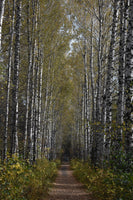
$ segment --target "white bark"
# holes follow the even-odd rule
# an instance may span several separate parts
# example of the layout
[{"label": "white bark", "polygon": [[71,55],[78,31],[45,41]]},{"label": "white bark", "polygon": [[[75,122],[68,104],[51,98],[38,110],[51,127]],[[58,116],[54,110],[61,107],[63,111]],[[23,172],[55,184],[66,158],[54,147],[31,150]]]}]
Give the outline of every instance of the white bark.
[{"label": "white bark", "polygon": [[18,0],[16,3],[16,17],[15,34],[16,32],[15,41],[15,49],[14,66],[14,78],[13,82],[14,86],[13,93],[13,124],[12,137],[13,135],[12,142],[12,154],[17,153],[18,153],[18,97],[19,81],[19,77],[20,59],[20,32],[21,14],[21,0]]},{"label": "white bark", "polygon": [[42,55],[39,56],[41,56],[40,60],[41,58],[40,67],[40,75],[39,88],[39,92],[38,107],[38,112],[39,110],[38,117],[38,148],[39,154],[38,153],[39,158],[41,155],[41,147],[42,133],[41,127],[42,119],[41,121],[42,107],[42,80],[43,70],[42,59]]},{"label": "white bark", "polygon": [[120,151],[121,142],[122,138],[122,129],[124,114],[124,92],[125,84],[124,86],[125,78],[125,73],[124,75],[125,67],[125,57],[124,53],[125,37],[125,30],[124,23],[125,25],[124,12],[124,4],[123,0],[121,0],[120,3],[120,34],[119,51],[119,74],[118,76],[119,86],[118,90],[119,88],[117,107],[118,105],[117,116],[117,123],[119,127],[118,126],[117,135],[116,142],[117,142],[115,146],[116,146],[117,151],[116,153]]},{"label": "white bark", "polygon": [[106,133],[105,150],[105,154],[107,159],[109,159],[110,151],[111,137],[110,132],[111,128],[112,112],[112,90],[111,92],[112,86],[112,71],[114,59],[114,53],[116,38],[117,27],[117,23],[118,15],[117,17],[118,9],[118,0],[114,0],[114,3],[113,10],[114,8],[113,15],[112,30],[111,37],[109,53],[108,58],[107,74],[106,89]]},{"label": "white bark", "polygon": [[85,116],[84,122],[85,120],[85,131],[84,129],[85,133],[85,160],[87,160],[88,146],[89,129],[88,122],[89,124],[89,117],[88,106],[89,108],[88,101],[88,76],[87,61],[87,47],[85,43],[85,48],[84,63],[84,69],[85,73],[84,76],[85,74],[84,80],[85,78],[84,82],[85,80],[84,85],[85,83],[84,88],[84,102],[85,100],[84,105],[84,116],[85,114],[84,118]]},{"label": "white bark", "polygon": [[91,82],[91,86],[92,100],[92,122],[96,121],[95,120],[95,116],[96,118],[95,113],[95,102],[94,87],[94,79],[93,64],[93,18],[92,16],[91,25],[91,37],[90,41],[91,39],[90,46],[90,68]]},{"label": "white bark", "polygon": [[49,88],[50,71],[50,63],[51,65],[50,61],[51,62],[49,59],[48,72],[46,84],[46,88],[45,101],[44,107],[43,118],[43,127],[42,138],[41,151],[42,155],[43,155],[45,147],[44,148],[45,144],[43,143],[47,143],[45,141],[47,129],[47,117],[48,103]]},{"label": "white bark", "polygon": [[30,95],[30,86],[31,76],[32,60],[32,48],[30,44],[31,41],[30,36],[30,29],[29,14],[29,3],[27,6],[27,32],[28,36],[27,40],[28,44],[28,68],[27,83],[27,87],[26,102],[26,109],[25,124],[24,142],[24,159],[26,156],[27,141],[28,129],[28,123],[29,111]]},{"label": "white bark", "polygon": [[30,111],[30,123],[29,140],[28,144],[29,156],[30,161],[32,164],[33,158],[34,145],[35,129],[35,112],[36,104],[35,106],[36,92],[36,88],[34,87],[38,87],[34,84],[37,82],[35,82],[37,77],[35,77],[36,75],[35,71],[36,69],[36,58],[38,50],[36,38],[36,34],[37,22],[36,18],[37,13],[35,5],[35,0],[33,0],[32,3],[32,35],[31,39],[32,51],[32,58],[31,75],[31,94]]},{"label": "white bark", "polygon": [[34,128],[34,106],[35,90],[35,79],[34,81],[35,77],[35,45],[34,43],[33,47],[34,45],[32,53],[33,54],[32,65],[32,76],[31,74],[32,79],[31,98],[30,113],[30,129],[29,144],[29,151],[30,155],[29,153],[29,158],[32,163],[33,159],[33,144]]},{"label": "white bark", "polygon": [[1,51],[1,43],[2,41],[1,42],[2,38],[2,27],[4,15],[5,4],[6,0],[1,0],[0,3],[0,53]]},{"label": "white bark", "polygon": [[7,142],[8,130],[9,114],[9,106],[10,94],[11,78],[11,73],[12,63],[13,47],[13,41],[14,31],[14,27],[15,11],[15,0],[13,0],[13,6],[12,19],[12,23],[10,29],[10,35],[11,33],[9,48],[9,55],[8,70],[7,85],[7,90],[6,105],[6,116],[5,123],[6,121],[5,128],[4,143],[4,159],[8,158],[7,157]]},{"label": "white bark", "polygon": [[34,114],[33,112],[34,118],[34,128],[33,139],[34,137],[33,142],[33,160],[34,162],[37,158],[37,144],[38,128],[38,116],[39,112],[38,108],[39,110],[38,105],[38,101],[39,85],[39,67],[37,63],[36,62],[35,73],[35,87],[36,85],[34,92],[35,93],[34,98],[34,104],[33,102],[34,106],[33,110]]},{"label": "white bark", "polygon": [[126,58],[125,75],[125,91],[126,103],[125,108],[125,115],[124,117],[126,126],[125,141],[125,147],[127,158],[128,163],[130,163],[131,162],[129,158],[132,157],[132,148],[133,144],[132,140],[133,132],[133,0],[130,0],[129,8],[129,12],[128,29],[127,37],[126,54]]},{"label": "white bark", "polygon": [[102,9],[103,5],[103,0],[98,0],[99,4],[99,16],[98,21],[99,19],[99,36],[98,41],[99,39],[98,44],[98,74],[97,87],[97,91],[96,106],[96,118],[97,122],[100,122],[101,120],[101,93],[102,87],[101,89],[102,85],[102,41],[103,43],[102,39],[102,35],[103,23],[103,15],[102,11],[103,11]]}]

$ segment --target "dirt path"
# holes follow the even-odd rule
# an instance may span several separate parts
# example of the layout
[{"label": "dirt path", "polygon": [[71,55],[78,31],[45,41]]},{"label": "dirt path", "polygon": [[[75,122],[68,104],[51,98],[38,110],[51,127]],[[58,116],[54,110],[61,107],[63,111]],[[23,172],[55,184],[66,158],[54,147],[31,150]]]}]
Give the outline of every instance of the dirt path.
[{"label": "dirt path", "polygon": [[61,168],[58,173],[58,175],[54,184],[54,187],[50,189],[49,196],[48,200],[92,200],[89,193],[87,193],[83,187],[83,185],[78,182],[77,181],[72,174],[72,170],[70,170],[70,166],[67,164],[63,164],[61,167]]}]

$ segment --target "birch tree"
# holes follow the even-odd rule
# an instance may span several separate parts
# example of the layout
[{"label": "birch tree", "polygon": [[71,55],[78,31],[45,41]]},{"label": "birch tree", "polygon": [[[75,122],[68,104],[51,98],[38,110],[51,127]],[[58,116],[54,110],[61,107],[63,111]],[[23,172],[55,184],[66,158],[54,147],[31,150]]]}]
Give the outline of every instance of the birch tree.
[{"label": "birch tree", "polygon": [[114,52],[116,37],[117,20],[118,16],[117,14],[118,10],[118,1],[116,0],[114,0],[113,10],[112,29],[110,45],[108,57],[107,75],[106,86],[106,133],[105,150],[105,154],[107,159],[109,159],[110,151],[111,135],[110,135],[112,116],[112,92],[111,88],[112,82],[112,71],[114,59]]},{"label": "birch tree", "polygon": [[6,105],[6,116],[5,123],[6,121],[5,127],[4,142],[4,152],[3,155],[5,160],[7,157],[7,139],[8,133],[9,117],[9,105],[10,97],[11,81],[11,76],[12,64],[13,48],[13,44],[14,28],[15,12],[15,0],[13,0],[12,18],[11,20],[10,31],[11,37],[10,35],[9,51],[9,56],[8,67],[7,82],[7,90]]},{"label": "birch tree", "polygon": [[93,52],[93,47],[94,49],[93,44],[93,40],[94,42],[93,35],[93,25],[94,27],[93,22],[93,18],[92,16],[91,23],[91,29],[90,44],[90,71],[91,77],[90,75],[91,79],[91,85],[92,99],[92,122],[93,124],[96,118],[95,107],[95,97],[94,82],[94,78],[93,63],[93,58],[94,60],[93,55],[94,57]]},{"label": "birch tree", "polygon": [[26,156],[27,141],[28,129],[28,123],[29,111],[30,95],[30,88],[31,76],[32,60],[32,47],[31,42],[32,40],[30,36],[30,5],[28,1],[27,6],[27,34],[28,50],[28,68],[27,83],[27,87],[26,102],[26,109],[25,124],[24,142],[24,159]]},{"label": "birch tree", "polygon": [[19,80],[19,76],[20,58],[20,32],[21,14],[21,0],[17,0],[16,2],[15,11],[16,16],[15,33],[15,46],[14,67],[13,85],[13,97],[12,95],[13,99],[12,105],[13,115],[13,119],[12,136],[12,147],[11,145],[12,150],[12,154],[17,153],[18,153],[18,96]]},{"label": "birch tree", "polygon": [[118,79],[119,83],[118,94],[118,98],[117,107],[118,105],[117,114],[117,119],[118,127],[116,141],[116,147],[117,151],[116,153],[117,155],[119,151],[120,153],[121,147],[123,129],[124,115],[125,102],[124,98],[125,82],[125,60],[126,42],[127,22],[126,23],[127,19],[126,20],[127,6],[128,2],[129,1],[125,2],[121,0],[120,3],[120,32],[119,49],[119,67],[118,72],[119,70]]},{"label": "birch tree", "polygon": [[126,58],[125,75],[125,96],[126,100],[125,111],[125,117],[124,115],[125,122],[125,126],[126,130],[125,135],[125,146],[127,162],[129,163],[131,162],[130,158],[133,156],[131,155],[132,149],[132,144],[133,126],[133,44],[133,22],[132,24],[133,18],[133,0],[130,0],[129,8],[129,12],[128,29],[127,35],[126,52]]},{"label": "birch tree", "polygon": [[6,0],[1,0],[0,3],[0,54],[1,52],[1,46],[2,32],[2,27],[4,15],[5,4]]},{"label": "birch tree", "polygon": [[99,123],[101,120],[101,88],[102,86],[101,87],[102,82],[101,84],[102,72],[102,55],[103,57],[102,52],[102,36],[103,20],[103,9],[102,11],[103,5],[103,1],[101,1],[99,0],[98,2],[99,16],[98,14],[99,29],[98,44],[98,73],[97,86],[97,90],[96,105],[96,119]]}]

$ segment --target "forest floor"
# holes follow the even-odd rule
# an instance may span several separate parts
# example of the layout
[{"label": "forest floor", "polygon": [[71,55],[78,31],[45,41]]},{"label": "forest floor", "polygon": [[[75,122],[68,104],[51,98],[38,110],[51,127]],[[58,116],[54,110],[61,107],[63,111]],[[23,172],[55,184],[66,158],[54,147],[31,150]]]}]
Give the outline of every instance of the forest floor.
[{"label": "forest floor", "polygon": [[61,168],[59,169],[58,174],[53,186],[50,190],[49,195],[47,200],[92,200],[91,195],[91,194],[87,192],[82,184],[77,181],[73,175],[73,173],[71,169],[70,170],[70,165],[66,163],[66,164],[61,165]]}]

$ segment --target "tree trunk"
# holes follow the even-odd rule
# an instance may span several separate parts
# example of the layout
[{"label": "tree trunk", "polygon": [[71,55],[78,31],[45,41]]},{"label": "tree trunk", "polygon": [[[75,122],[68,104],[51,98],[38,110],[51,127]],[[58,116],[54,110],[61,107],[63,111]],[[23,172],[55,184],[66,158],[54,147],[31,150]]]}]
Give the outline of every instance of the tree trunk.
[{"label": "tree trunk", "polygon": [[13,114],[13,119],[12,136],[12,154],[17,153],[18,153],[18,96],[19,80],[19,76],[20,58],[20,32],[21,14],[21,0],[17,0],[16,3],[16,17],[15,34],[16,34],[15,39],[15,50],[14,65],[14,69],[13,86],[13,100],[12,104]]},{"label": "tree trunk", "polygon": [[98,45],[98,74],[97,87],[97,91],[96,106],[96,118],[97,122],[100,122],[101,120],[101,88],[102,84],[101,86],[102,82],[101,83],[102,79],[102,70],[101,72],[102,68],[102,34],[103,22],[102,11],[103,1],[99,1],[101,0],[97,1],[99,2],[99,36],[98,40],[99,38]]},{"label": "tree trunk", "polygon": [[85,156],[84,155],[85,160],[87,160],[89,144],[88,143],[90,134],[89,131],[89,112],[88,97],[88,76],[87,61],[87,45],[85,40],[84,48],[84,52],[85,50],[83,58],[84,60],[84,141],[85,139],[84,144],[85,144],[84,148],[84,152]]},{"label": "tree trunk", "polygon": [[125,75],[125,96],[126,100],[125,111],[125,117],[124,115],[126,131],[125,134],[125,146],[127,161],[130,165],[131,160],[130,159],[132,156],[132,144],[133,126],[133,0],[130,0],[129,9],[129,13],[128,28],[126,50],[126,58]]},{"label": "tree trunk", "polygon": [[27,83],[27,87],[26,102],[26,109],[25,124],[24,142],[24,158],[26,158],[27,154],[26,156],[27,142],[28,126],[28,124],[29,111],[30,95],[30,86],[31,76],[32,60],[32,49],[30,35],[30,23],[29,19],[30,15],[29,10],[30,6],[28,1],[27,10],[27,34],[28,50],[28,68]]},{"label": "tree trunk", "polygon": [[[84,35],[83,47],[82,51],[82,55],[84,67],[84,75],[83,92],[83,104],[84,120],[84,134],[83,132],[84,136],[84,160],[86,161],[88,156],[89,142],[88,143],[89,139],[89,135],[90,137],[89,130],[89,103],[88,94],[89,96],[88,91],[88,70],[87,55],[88,57],[87,52],[88,54],[87,47],[87,42],[86,35]],[[86,13],[87,15],[85,8],[84,11],[84,23],[85,29],[87,25],[86,20]]]},{"label": "tree trunk", "polygon": [[117,9],[118,1],[119,0],[114,0],[113,10],[114,8],[113,15],[112,29],[111,38],[110,47],[109,51],[108,60],[107,73],[106,90],[106,133],[105,150],[105,155],[107,160],[109,160],[110,150],[111,137],[110,133],[111,129],[112,113],[112,90],[111,92],[112,84],[112,71],[114,59],[114,51],[116,39],[116,35],[117,21],[117,13],[118,7]]},{"label": "tree trunk", "polygon": [[102,96],[102,68],[103,62],[102,64],[103,54],[103,40],[102,36],[103,32],[103,0],[101,1],[99,0],[98,2],[99,16],[98,14],[99,28],[98,45],[98,70],[97,87],[96,105],[96,122],[95,129],[93,133],[93,137],[92,152],[92,160],[94,165],[98,165],[101,163],[102,153],[102,145],[103,135],[101,127],[101,116],[102,116],[101,112],[102,104],[101,106]]},{"label": "tree trunk", "polygon": [[33,0],[32,3],[32,28],[31,32],[32,30],[31,45],[32,56],[31,73],[31,77],[30,94],[30,128],[29,132],[28,149],[29,157],[31,164],[33,161],[33,151],[34,139],[35,123],[35,104],[34,106],[35,98],[35,78],[36,58],[37,47],[36,38],[36,13],[35,4],[35,0]]},{"label": "tree trunk", "polygon": [[11,78],[11,72],[12,64],[13,48],[13,41],[14,31],[14,27],[15,11],[15,0],[13,0],[13,6],[12,17],[12,21],[10,29],[10,34],[11,34],[10,38],[9,51],[9,55],[8,70],[7,85],[7,90],[6,105],[6,115],[5,124],[6,122],[5,127],[4,143],[4,149],[3,158],[6,159],[7,157],[7,141],[8,131],[9,115],[9,106],[10,94]]},{"label": "tree trunk", "polygon": [[2,27],[4,15],[5,4],[6,0],[1,0],[0,3],[0,54],[1,52],[1,46],[2,32]]},{"label": "tree trunk", "polygon": [[31,163],[33,160],[33,144],[34,128],[34,106],[35,90],[35,79],[34,81],[35,77],[35,44],[33,44],[32,54],[33,54],[32,62],[32,66],[31,79],[32,80],[31,83],[32,84],[31,87],[31,96],[30,111],[30,129],[29,142],[28,147],[29,145],[29,158]]},{"label": "tree trunk", "polygon": [[91,81],[91,86],[92,100],[92,123],[94,123],[95,119],[95,102],[94,87],[94,79],[93,64],[93,19],[92,17],[91,26],[91,35],[90,50],[90,67]]},{"label": "tree trunk", "polygon": [[116,154],[117,156],[121,149],[122,133],[122,129],[124,114],[124,91],[125,73],[124,75],[125,67],[125,55],[124,50],[125,40],[125,36],[124,17],[124,4],[125,4],[123,0],[121,0],[120,3],[120,34],[119,51],[119,73],[118,77],[119,85],[118,92],[118,97],[117,108],[118,106],[117,113],[117,121],[118,127],[116,139],[116,145],[115,143],[116,150]]},{"label": "tree trunk", "polygon": [[41,144],[42,136],[41,127],[42,119],[41,121],[42,107],[42,81],[43,69],[42,60],[42,56],[40,53],[40,64],[39,62],[40,66],[39,81],[39,90],[38,105],[38,113],[39,111],[38,116],[38,155],[40,159],[41,156]]},{"label": "tree trunk", "polygon": [[38,94],[39,90],[38,92],[39,82],[39,66],[37,64],[36,62],[35,77],[35,87],[36,85],[35,89],[34,93],[35,91],[34,104],[34,131],[33,135],[34,133],[33,148],[33,159],[34,163],[37,157],[37,144],[38,128],[38,112],[39,112],[38,108],[39,110],[38,105]]},{"label": "tree trunk", "polygon": [[48,101],[49,90],[49,86],[50,82],[49,84],[50,74],[50,67],[51,63],[49,62],[51,62],[49,59],[48,72],[46,84],[46,89],[45,102],[44,106],[43,119],[43,128],[42,139],[41,150],[41,154],[43,155],[45,150],[45,146],[46,140],[45,142],[46,138],[47,124],[47,115]]}]

